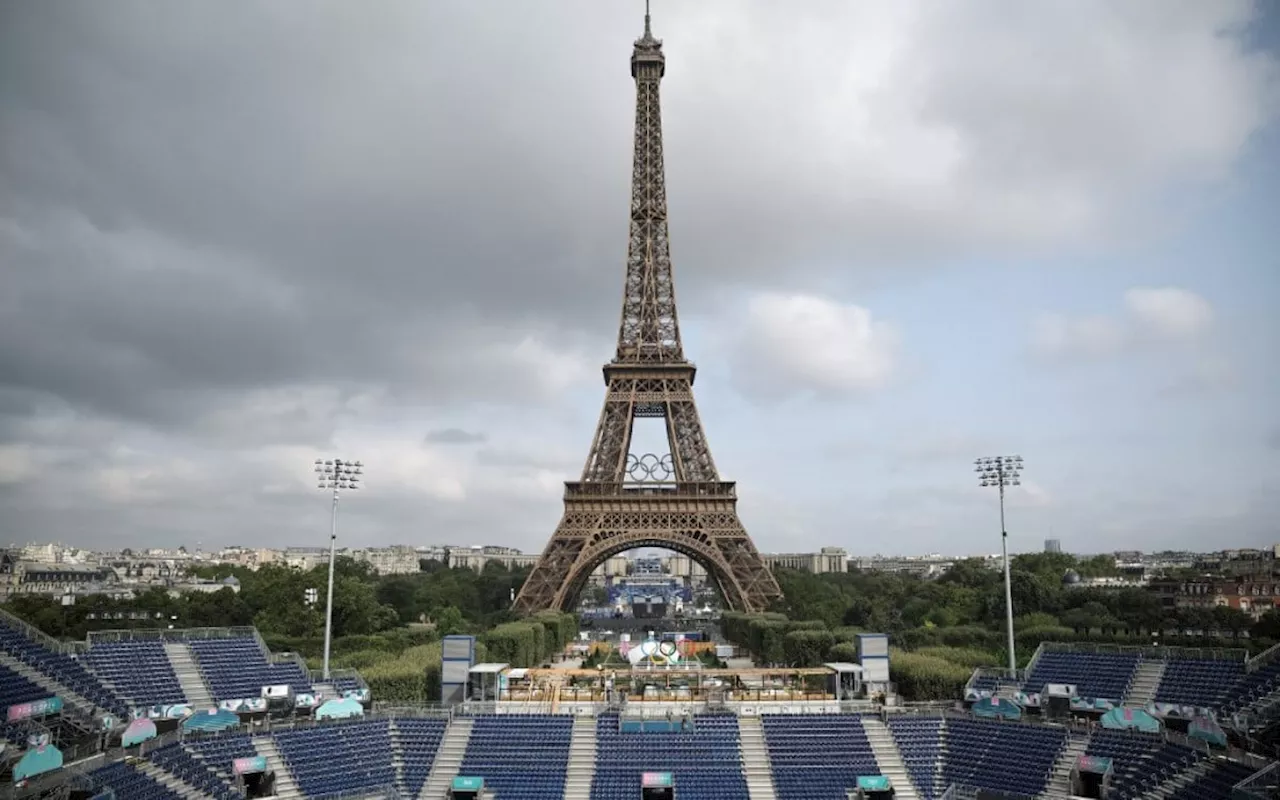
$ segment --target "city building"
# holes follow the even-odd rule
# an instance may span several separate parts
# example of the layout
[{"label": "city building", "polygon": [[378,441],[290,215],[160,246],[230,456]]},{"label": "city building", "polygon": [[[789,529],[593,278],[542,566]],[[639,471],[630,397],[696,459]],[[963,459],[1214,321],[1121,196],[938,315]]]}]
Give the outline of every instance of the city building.
[{"label": "city building", "polygon": [[452,548],[448,550],[447,563],[450,568],[466,568],[481,571],[487,563],[498,563],[508,568],[517,568],[531,566],[536,562],[539,556],[535,554],[525,554],[513,548],[488,546],[476,546],[468,548]]},{"label": "city building", "polygon": [[329,550],[325,547],[289,547],[284,551],[283,560],[286,566],[306,571],[313,569],[319,565],[328,563]]},{"label": "city building", "polygon": [[394,545],[389,547],[360,549],[352,551],[351,555],[355,560],[367,563],[380,575],[397,574],[413,574],[420,571],[419,554],[415,548],[404,545]]},{"label": "city building", "polygon": [[60,596],[69,596],[93,594],[112,594],[119,582],[114,571],[106,566],[58,563],[46,563],[19,561],[14,566],[14,593]]},{"label": "city building", "polygon": [[1044,552],[1048,554],[1060,554],[1062,551],[1060,539],[1046,539],[1044,543]]},{"label": "city building", "polygon": [[1162,608],[1169,610],[1180,608],[1212,608],[1220,606],[1232,608],[1245,612],[1255,619],[1259,618],[1268,611],[1280,607],[1280,578],[1270,574],[1229,577],[1209,575],[1186,579],[1170,578],[1157,578],[1150,581],[1148,587],[1160,600]]},{"label": "city building", "polygon": [[817,553],[776,553],[760,554],[764,564],[771,569],[783,568],[809,572],[815,574],[844,572],[848,571],[848,553],[843,547],[824,547]]},{"label": "city building", "polygon": [[912,575],[924,578],[936,578],[946,573],[957,559],[953,557],[933,554],[918,556],[888,556],[852,557],[849,561],[850,568],[865,571],[891,572]]}]

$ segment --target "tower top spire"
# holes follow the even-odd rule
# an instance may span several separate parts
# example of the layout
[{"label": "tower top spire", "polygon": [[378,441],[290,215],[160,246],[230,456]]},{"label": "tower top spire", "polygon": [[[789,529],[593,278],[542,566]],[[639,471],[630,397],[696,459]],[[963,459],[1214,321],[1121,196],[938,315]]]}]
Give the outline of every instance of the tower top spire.
[{"label": "tower top spire", "polygon": [[661,78],[665,72],[665,58],[662,52],[662,41],[653,36],[651,26],[650,1],[646,0],[645,6],[644,29],[642,37],[634,42],[634,48],[631,60],[631,70],[633,77],[641,77],[637,67],[646,63],[656,65],[657,69],[645,71],[647,76]]}]

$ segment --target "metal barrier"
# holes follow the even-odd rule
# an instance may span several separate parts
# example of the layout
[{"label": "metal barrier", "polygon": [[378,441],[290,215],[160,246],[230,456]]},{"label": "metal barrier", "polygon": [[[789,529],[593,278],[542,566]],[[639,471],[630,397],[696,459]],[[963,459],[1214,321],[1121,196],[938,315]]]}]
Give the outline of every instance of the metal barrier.
[{"label": "metal barrier", "polygon": [[1277,643],[1254,657],[1246,661],[1246,672],[1251,673],[1264,666],[1277,660],[1280,656],[1280,643]]},{"label": "metal barrier", "polygon": [[1244,780],[1236,784],[1232,790],[1232,800],[1266,800],[1280,795],[1280,763],[1272,762]]},{"label": "metal barrier", "polygon": [[83,652],[86,648],[85,643],[61,641],[45,633],[29,623],[6,610],[0,608],[0,620],[32,641],[52,651],[68,655]]},{"label": "metal barrier", "polygon": [[976,680],[983,678],[992,678],[998,687],[1004,685],[1020,686],[1026,681],[1028,670],[1014,670],[1012,674],[1007,668],[989,667],[979,667],[974,670],[965,686],[966,691],[970,689]]},{"label": "metal barrier", "polygon": [[403,796],[395,784],[391,783],[384,785],[345,792],[310,795],[315,800],[402,800]]},{"label": "metal barrier", "polygon": [[100,642],[131,641],[172,641],[176,642],[207,639],[238,638],[256,638],[263,643],[255,628],[248,626],[236,626],[232,627],[214,627],[175,629],[171,630],[158,628],[144,629],[117,629],[89,632],[86,639],[90,645]]},{"label": "metal barrier", "polygon": [[1043,642],[1041,647],[1046,652],[1099,653],[1127,654],[1156,659],[1221,660],[1247,662],[1249,652],[1243,648],[1199,648],[1156,645],[1125,645],[1094,643]]},{"label": "metal barrier", "polygon": [[357,670],[349,668],[330,668],[330,677],[326,680],[323,675],[323,670],[315,670],[307,668],[303,660],[303,667],[308,676],[309,680],[313,685],[332,681],[336,679],[352,679],[356,681],[357,685],[361,688],[368,689],[367,683]]}]

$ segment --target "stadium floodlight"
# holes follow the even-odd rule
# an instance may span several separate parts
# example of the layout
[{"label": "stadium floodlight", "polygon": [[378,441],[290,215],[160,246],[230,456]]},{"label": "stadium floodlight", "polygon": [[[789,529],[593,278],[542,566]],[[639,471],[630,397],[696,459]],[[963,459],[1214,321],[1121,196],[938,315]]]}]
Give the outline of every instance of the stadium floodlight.
[{"label": "stadium floodlight", "polygon": [[1008,658],[1010,677],[1016,676],[1016,663],[1010,567],[1008,550],[1004,500],[1006,487],[1020,486],[1020,475],[1023,468],[1023,460],[1019,455],[978,458],[975,462],[975,471],[979,478],[980,487],[998,487],[999,495],[1000,519],[1005,590],[1006,618]]},{"label": "stadium floodlight", "polygon": [[363,462],[338,459],[326,460],[316,459],[314,463],[314,471],[317,477],[319,490],[332,490],[331,534],[330,539],[323,662],[323,679],[327,681],[330,677],[330,660],[332,629],[333,595],[336,549],[337,514],[341,490],[358,490],[363,479]]}]

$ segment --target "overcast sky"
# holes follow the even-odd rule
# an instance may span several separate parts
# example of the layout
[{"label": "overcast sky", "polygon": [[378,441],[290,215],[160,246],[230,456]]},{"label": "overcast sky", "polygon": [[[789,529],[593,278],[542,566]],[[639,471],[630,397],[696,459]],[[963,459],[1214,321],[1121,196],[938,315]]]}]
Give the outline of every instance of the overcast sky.
[{"label": "overcast sky", "polygon": [[[337,455],[367,462],[367,490],[344,501],[339,531],[345,545],[453,543],[542,548],[560,516],[562,482],[580,474],[604,393],[598,366],[612,356],[624,267],[634,95],[627,59],[643,24],[641,0],[283,2],[0,1],[0,540],[112,547],[323,544],[330,504],[311,478],[312,459]],[[1280,541],[1280,132],[1280,23],[1276,3],[1190,0],[985,2],[653,0],[654,28],[668,55],[663,94],[672,248],[686,351],[700,366],[696,396],[721,475],[739,483],[741,515],[762,551],[803,551],[836,544],[858,554],[998,551],[997,499],[971,473],[975,456],[1021,453],[1026,482],[1008,497],[1012,548],[1037,551],[1049,536],[1071,551],[1258,546]],[[637,449],[665,447],[644,425]]]}]

